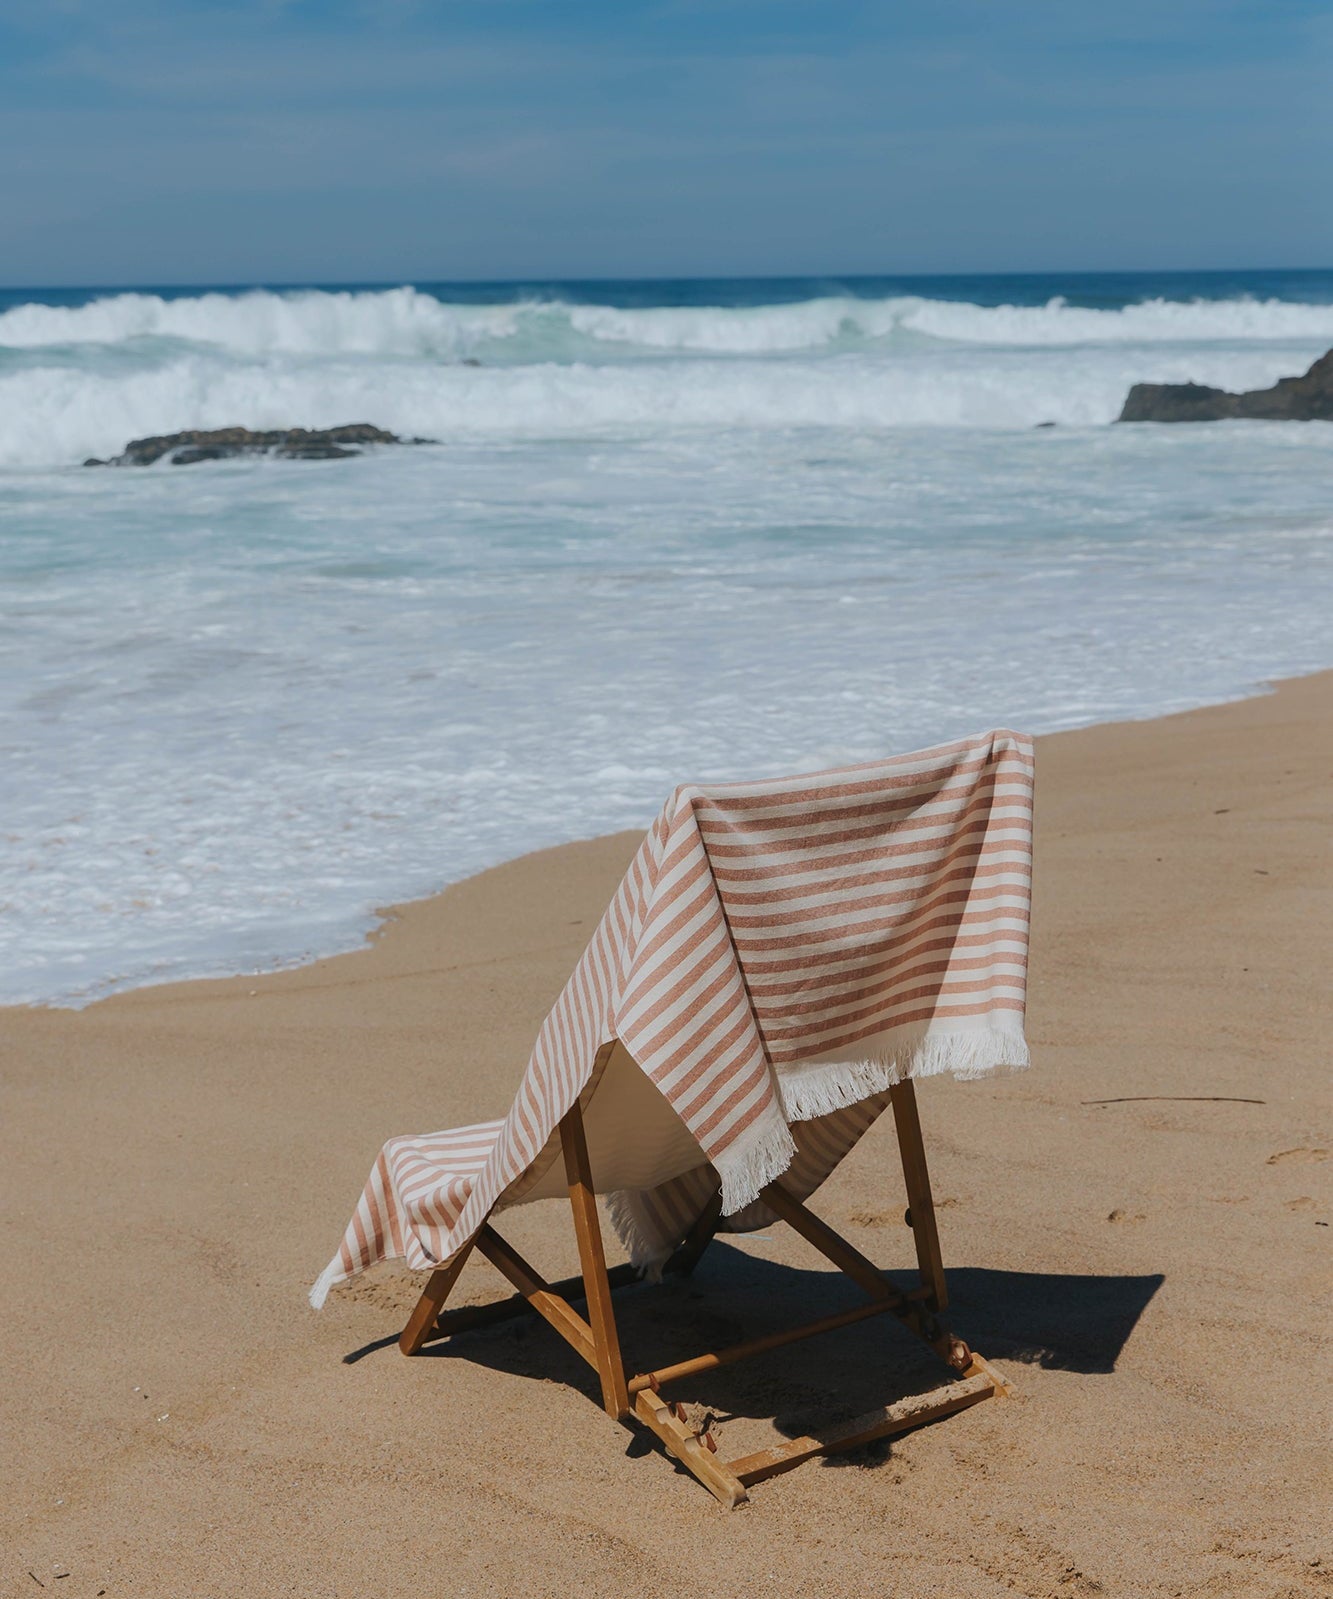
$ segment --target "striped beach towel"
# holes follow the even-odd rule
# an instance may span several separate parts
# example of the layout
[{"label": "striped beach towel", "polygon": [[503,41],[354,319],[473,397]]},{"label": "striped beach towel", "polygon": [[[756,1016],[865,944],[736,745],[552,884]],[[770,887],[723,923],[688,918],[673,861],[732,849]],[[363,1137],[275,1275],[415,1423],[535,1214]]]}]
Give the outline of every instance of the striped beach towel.
[{"label": "striped beach towel", "polygon": [[879,1114],[893,1082],[942,1071],[965,1077],[1028,1063],[1023,1024],[1030,897],[1033,755],[1029,738],[1003,731],[865,765],[777,780],[679,787],[655,820],[581,960],[545,1022],[510,1111],[504,1120],[446,1133],[391,1139],[381,1151],[339,1250],[310,1293],[317,1307],[332,1286],[391,1256],[423,1269],[444,1263],[473,1237],[494,1209],[540,1196],[559,1159],[558,1123],[580,1095],[590,1124],[609,1069],[642,1072],[678,1118],[688,1155],[647,1149],[607,1207],[635,1263],[650,1267],[667,1256],[720,1186],[725,1227],[744,1231],[771,1219],[757,1195],[779,1175],[798,1198],[813,1191]]}]

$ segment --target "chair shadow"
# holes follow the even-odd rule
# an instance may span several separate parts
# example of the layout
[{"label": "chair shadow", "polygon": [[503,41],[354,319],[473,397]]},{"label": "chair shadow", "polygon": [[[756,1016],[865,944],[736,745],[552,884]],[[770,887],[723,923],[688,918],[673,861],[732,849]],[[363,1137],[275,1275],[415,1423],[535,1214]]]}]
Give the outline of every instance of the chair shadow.
[{"label": "chair shadow", "polygon": [[[722,1421],[750,1418],[767,1422],[791,1438],[941,1384],[957,1376],[892,1317],[882,1315],[683,1380],[671,1387],[671,1396],[702,1406]],[[690,1278],[626,1287],[613,1296],[618,1329],[629,1375],[853,1306],[864,1298],[839,1272],[781,1265],[717,1239]],[[1108,1375],[1164,1276],[1037,1273],[962,1267],[947,1272],[951,1304],[945,1319],[954,1331],[985,1355],[1054,1371]],[[560,1381],[601,1403],[597,1375],[534,1313],[512,1321],[460,1333],[424,1348],[422,1357],[462,1361],[534,1380]],[[848,1455],[827,1457],[826,1463],[873,1465],[889,1459],[888,1439]],[[396,1342],[396,1333],[345,1357],[349,1361]],[[643,1453],[656,1445],[638,1432],[628,1452]],[[916,1286],[915,1273],[889,1273],[904,1290]]]},{"label": "chair shadow", "polygon": [[1053,1370],[1109,1375],[1139,1319],[1165,1278],[1159,1273],[1128,1276],[1031,1273],[964,1267],[946,1273],[951,1301],[948,1317],[983,1354]]}]

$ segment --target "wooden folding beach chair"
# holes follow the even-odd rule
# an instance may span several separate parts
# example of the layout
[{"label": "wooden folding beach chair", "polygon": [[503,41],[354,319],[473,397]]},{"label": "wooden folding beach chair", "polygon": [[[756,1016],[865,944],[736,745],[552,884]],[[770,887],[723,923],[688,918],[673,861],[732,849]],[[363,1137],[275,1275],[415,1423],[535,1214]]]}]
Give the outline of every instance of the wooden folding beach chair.
[{"label": "wooden folding beach chair", "polygon": [[[1031,859],[1031,744],[1019,735],[1000,733],[885,762],[789,779],[677,790],[663,810],[542,1032],[513,1106],[505,1121],[385,1144],[336,1256],[311,1292],[318,1307],[331,1287],[391,1255],[433,1270],[398,1344],[410,1356],[434,1341],[535,1310],[597,1373],[607,1414],[645,1427],[726,1506],[744,1503],[748,1487],[812,1457],[908,1430],[1008,1390],[1000,1374],[945,1327],[946,1285],[912,1077],[945,1070],[966,1077],[1027,1060],[1022,1031]],[[954,1370],[947,1384],[756,1453],[723,1461],[711,1427],[696,1427],[665,1390],[681,1380],[884,1313],[894,1316]],[[627,1377],[611,1296],[647,1269],[690,1272],[716,1233],[766,1226],[784,1220],[864,1291],[863,1304]],[[905,1293],[804,1203],[885,1107],[894,1113],[919,1283]],[[568,1194],[582,1275],[551,1285],[495,1229],[496,1212],[514,1204]],[[474,1247],[518,1290],[512,1300],[446,1311],[445,1303]],[[602,1192],[631,1262],[608,1271],[595,1195]]]}]

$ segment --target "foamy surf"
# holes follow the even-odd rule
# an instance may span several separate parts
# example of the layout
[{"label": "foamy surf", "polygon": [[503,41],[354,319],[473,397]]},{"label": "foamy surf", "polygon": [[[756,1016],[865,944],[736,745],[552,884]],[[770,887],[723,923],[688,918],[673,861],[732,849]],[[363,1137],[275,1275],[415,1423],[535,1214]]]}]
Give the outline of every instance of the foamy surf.
[{"label": "foamy surf", "polygon": [[[354,946],[378,906],[561,837],[572,814],[587,833],[643,823],[678,779],[761,775],[878,756],[1000,723],[1044,730],[1159,712],[1248,692],[1262,679],[1329,665],[1328,597],[1333,588],[1333,433],[1317,425],[1111,428],[1130,383],[1153,378],[1256,388],[1304,367],[1333,340],[1333,308],[1313,300],[1149,296],[1106,309],[1046,294],[1029,304],[814,292],[771,304],[757,285],[748,304],[647,304],[538,296],[455,304],[419,290],[100,295],[82,303],[19,303],[0,313],[0,728],[7,797],[0,819],[0,999],[75,1001],[145,980],[258,968]],[[440,439],[439,446],[325,463],[262,461],[85,472],[76,463],[139,436],[191,427],[329,425],[355,420]]]},{"label": "foamy surf", "polygon": [[410,286],[369,291],[265,290],[166,297],[141,293],[107,294],[77,307],[26,303],[0,313],[0,348],[23,349],[80,344],[117,344],[152,338],[181,340],[242,353],[463,357],[485,347],[495,356],[520,361],[548,356],[559,344],[570,357],[607,343],[647,352],[676,351],[723,354],[779,354],[876,342],[903,331],[944,341],[1003,346],[1239,340],[1333,340],[1333,305],[1253,298],[1171,300],[1155,297],[1114,309],[1080,307],[1057,295],[1038,305],[986,305],[905,295],[872,298],[832,295],[773,305],[632,307],[531,298],[485,303],[454,303]]},{"label": "foamy surf", "polygon": [[56,465],[115,454],[131,436],[236,425],[265,428],[370,420],[398,432],[445,438],[573,437],[661,428],[832,428],[1101,426],[1113,421],[1132,383],[1196,381],[1232,388],[1262,387],[1312,361],[1333,339],[1333,305],[1249,298],[1175,302],[1154,298],[1113,309],[1081,308],[1057,296],[1035,305],[981,305],[911,296],[827,295],[778,304],[638,307],[537,298],[455,304],[409,286],[384,290],[106,295],[78,305],[18,304],[0,313],[0,466]]}]

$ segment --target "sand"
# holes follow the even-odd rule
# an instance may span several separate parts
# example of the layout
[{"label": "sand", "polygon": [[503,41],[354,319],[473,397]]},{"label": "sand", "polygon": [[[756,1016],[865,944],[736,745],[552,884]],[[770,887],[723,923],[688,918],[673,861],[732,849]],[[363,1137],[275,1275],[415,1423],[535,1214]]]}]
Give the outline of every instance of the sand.
[{"label": "sand", "polygon": [[[1333,1585],[1329,1470],[1330,1005],[1333,674],[1235,705],[1041,739],[1030,1072],[965,1084],[930,1080],[919,1089],[959,1332],[996,1361],[1018,1390],[912,1435],[772,1480],[732,1514],[595,1408],[590,1380],[542,1323],[514,1323],[408,1362],[391,1346],[344,1364],[346,1354],[397,1330],[416,1294],[411,1275],[391,1267],[309,1311],[304,1292],[330,1254],[383,1138],[502,1114],[532,1038],[637,842],[628,834],[534,854],[395,912],[366,950],[277,975],[146,989],[84,1009],[1,1012],[0,1594],[181,1596],[742,1595],[1314,1595]],[[633,1369],[847,1295],[793,1235],[715,1244],[690,1284],[626,1291],[621,1327]],[[790,1431],[818,1411],[824,1375],[855,1369],[871,1403],[895,1393],[911,1360],[900,1332],[878,1320],[713,1379],[700,1396],[747,1427]],[[885,1118],[816,1198],[816,1208],[886,1266],[912,1260],[890,1120]],[[563,1205],[514,1212],[510,1235],[554,1276],[575,1266]],[[464,1301],[502,1291],[490,1266],[471,1265],[460,1286]]]}]

